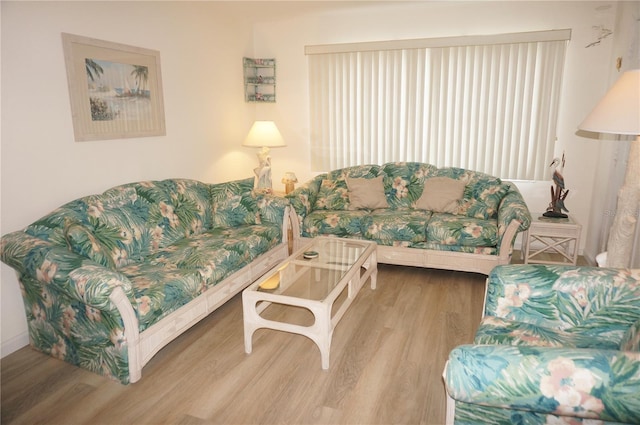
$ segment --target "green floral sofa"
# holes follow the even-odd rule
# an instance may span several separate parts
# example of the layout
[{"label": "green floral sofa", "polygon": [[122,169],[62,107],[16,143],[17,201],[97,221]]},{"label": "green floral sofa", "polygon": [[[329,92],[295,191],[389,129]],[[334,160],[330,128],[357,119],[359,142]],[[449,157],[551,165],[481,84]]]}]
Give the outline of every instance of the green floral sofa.
[{"label": "green floral sofa", "polygon": [[222,304],[288,255],[289,208],[286,199],[253,193],[253,178],[219,184],[210,184],[184,179],[132,183],[113,188],[99,195],[88,196],[66,204],[24,229],[4,236],[0,243],[0,259],[16,270],[24,299],[31,345],[44,353],[125,383],[139,381],[142,368],[160,349]]},{"label": "green floral sofa", "polygon": [[[510,263],[516,233],[528,229],[532,218],[521,195],[514,185],[483,173],[457,168],[438,168],[429,164],[413,162],[401,162],[379,165],[367,165],[344,168],[319,175],[287,195],[298,218],[293,224],[297,248],[307,239],[321,235],[372,240],[378,244],[378,261],[384,263],[477,272],[487,274],[497,265]],[[460,198],[443,210],[428,210],[420,207],[426,185],[437,178],[460,183]],[[382,179],[383,200],[377,204],[354,202],[354,190],[349,191],[348,184],[354,179]]]},{"label": "green floral sofa", "polygon": [[444,375],[447,393],[447,424],[488,424],[640,424],[640,270],[630,270],[569,266],[513,265],[496,267],[489,276],[484,315],[480,323],[473,345],[460,346],[451,351]]}]

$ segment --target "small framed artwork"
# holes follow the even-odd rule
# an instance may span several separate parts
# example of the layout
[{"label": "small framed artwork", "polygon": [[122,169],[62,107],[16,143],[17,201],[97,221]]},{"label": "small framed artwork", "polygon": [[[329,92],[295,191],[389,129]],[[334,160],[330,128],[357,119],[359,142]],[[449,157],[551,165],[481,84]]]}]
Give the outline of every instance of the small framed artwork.
[{"label": "small framed artwork", "polygon": [[62,36],[70,98],[75,140],[82,141],[160,136],[166,135],[160,63],[160,55],[158,51],[63,33]]}]

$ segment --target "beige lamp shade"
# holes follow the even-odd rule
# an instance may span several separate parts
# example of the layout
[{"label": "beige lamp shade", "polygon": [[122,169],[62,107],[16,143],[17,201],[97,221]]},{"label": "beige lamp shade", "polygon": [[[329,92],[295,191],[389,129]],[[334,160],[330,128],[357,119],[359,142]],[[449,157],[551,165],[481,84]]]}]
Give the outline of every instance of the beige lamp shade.
[{"label": "beige lamp shade", "polygon": [[255,121],[248,134],[242,146],[253,147],[284,147],[286,145],[276,125],[273,121]]},{"label": "beige lamp shade", "polygon": [[600,101],[593,110],[579,126],[580,129],[593,132],[627,135],[634,135],[636,136],[640,134],[640,69],[625,72],[617,81]]}]

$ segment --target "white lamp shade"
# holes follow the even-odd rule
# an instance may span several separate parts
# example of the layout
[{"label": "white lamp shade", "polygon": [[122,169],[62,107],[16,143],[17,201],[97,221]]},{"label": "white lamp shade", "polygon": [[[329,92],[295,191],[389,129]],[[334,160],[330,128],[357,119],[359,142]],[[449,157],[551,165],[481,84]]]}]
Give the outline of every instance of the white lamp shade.
[{"label": "white lamp shade", "polygon": [[242,146],[255,147],[282,147],[286,145],[277,127],[273,121],[255,121],[248,134]]},{"label": "white lamp shade", "polygon": [[625,72],[611,88],[582,123],[579,125],[579,129],[595,132],[628,135],[640,135],[640,69]]}]

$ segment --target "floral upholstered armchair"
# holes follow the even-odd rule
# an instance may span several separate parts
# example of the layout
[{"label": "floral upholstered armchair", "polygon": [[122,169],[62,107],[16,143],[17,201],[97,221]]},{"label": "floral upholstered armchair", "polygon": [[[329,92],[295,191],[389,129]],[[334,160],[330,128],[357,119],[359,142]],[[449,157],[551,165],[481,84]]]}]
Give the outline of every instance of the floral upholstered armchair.
[{"label": "floral upholstered armchair", "polygon": [[640,270],[630,270],[569,266],[512,265],[496,267],[489,276],[484,315],[472,345],[459,346],[451,352],[444,374],[447,393],[447,423],[466,424],[488,423],[495,424],[640,424]]}]

